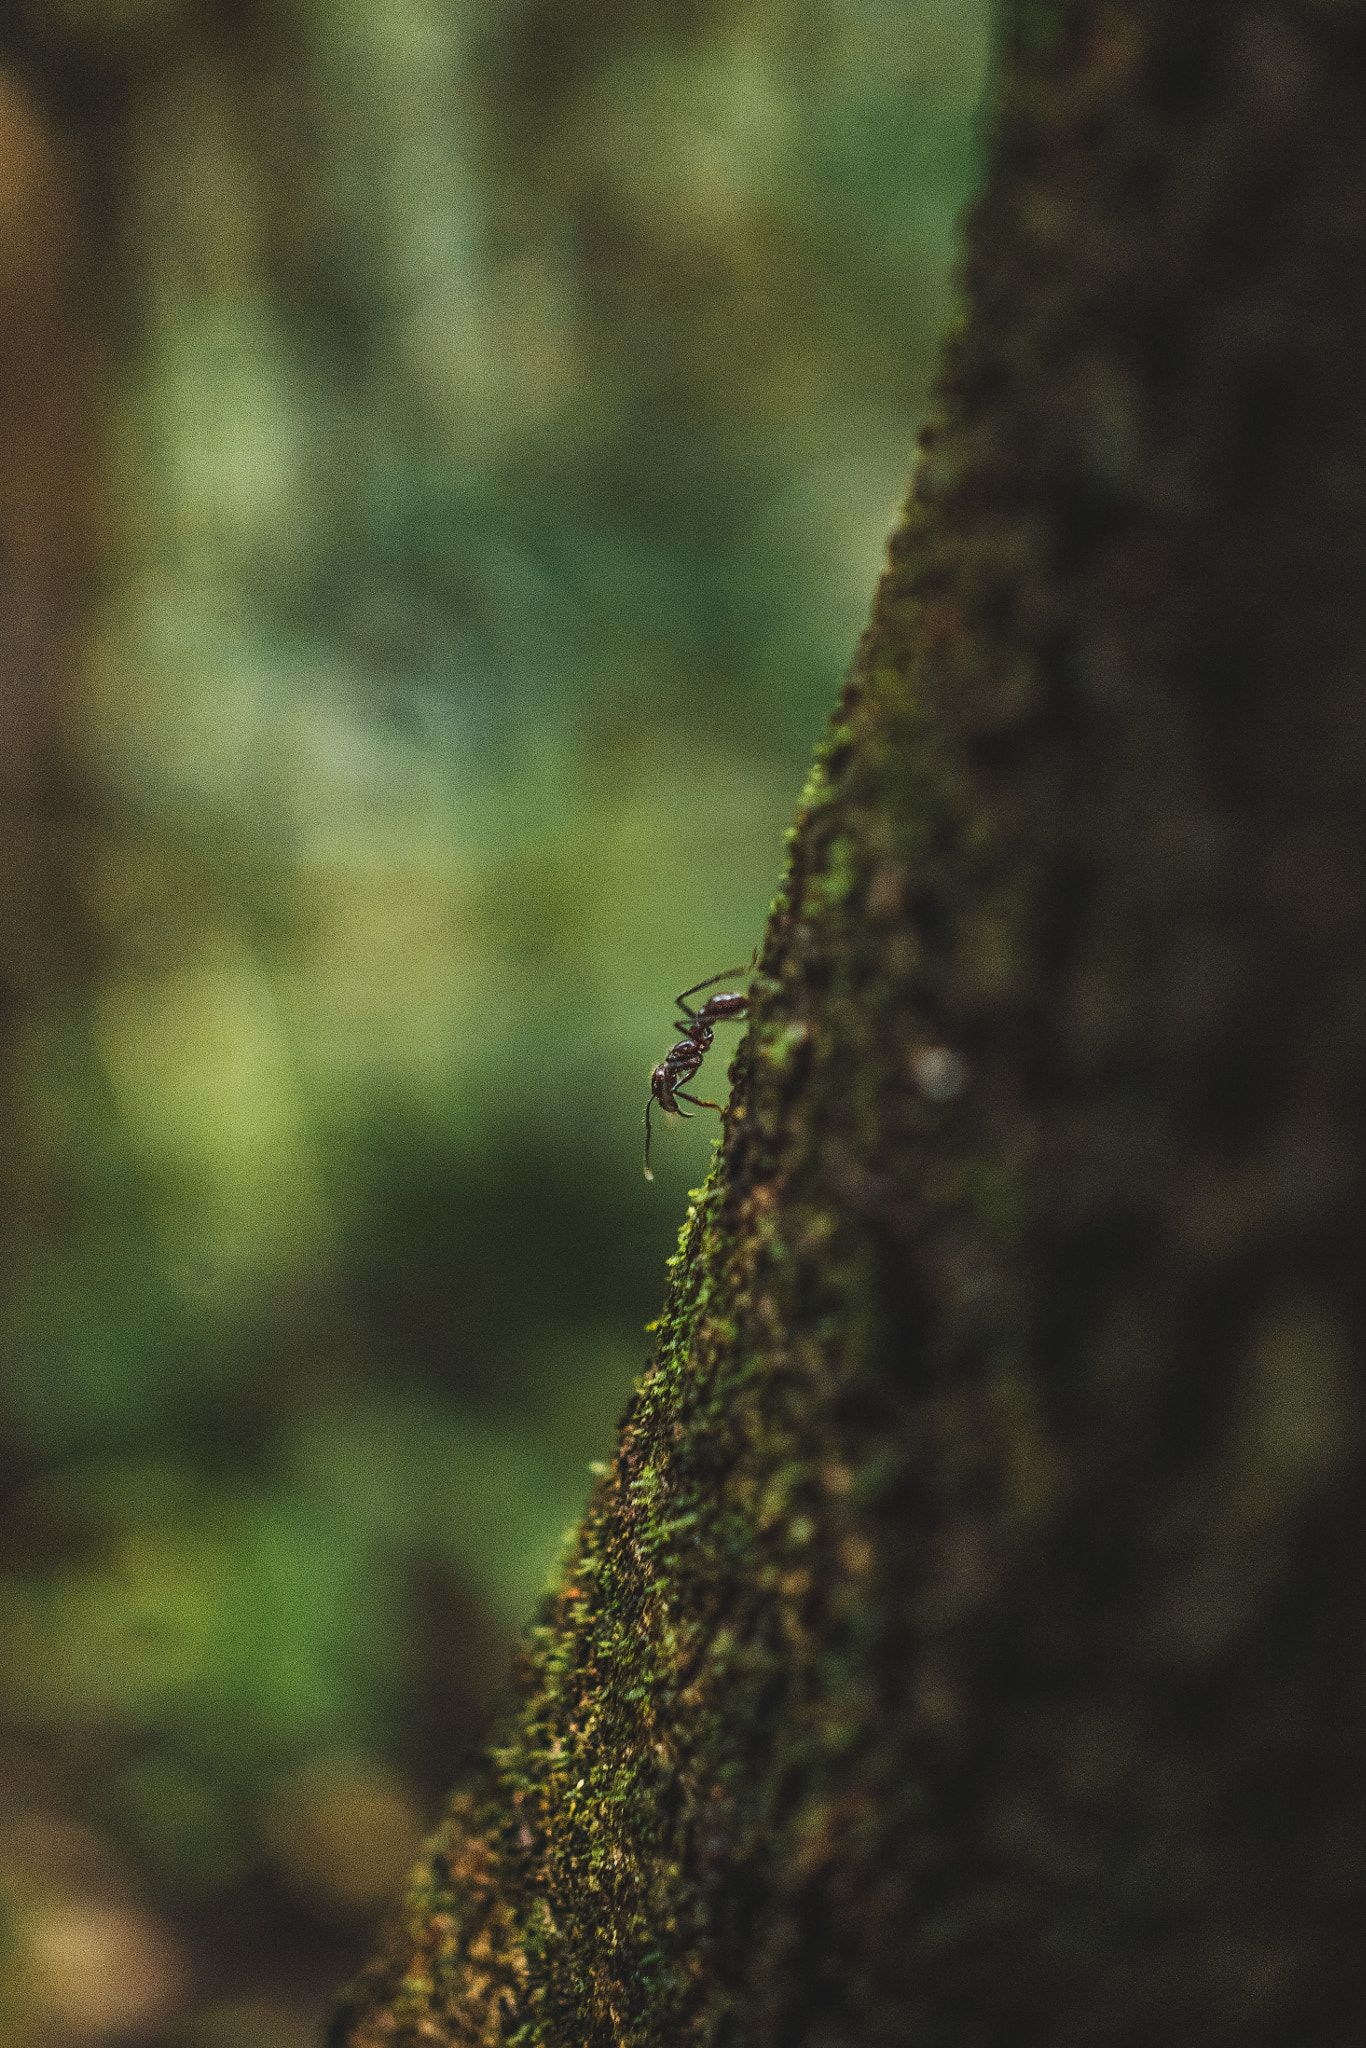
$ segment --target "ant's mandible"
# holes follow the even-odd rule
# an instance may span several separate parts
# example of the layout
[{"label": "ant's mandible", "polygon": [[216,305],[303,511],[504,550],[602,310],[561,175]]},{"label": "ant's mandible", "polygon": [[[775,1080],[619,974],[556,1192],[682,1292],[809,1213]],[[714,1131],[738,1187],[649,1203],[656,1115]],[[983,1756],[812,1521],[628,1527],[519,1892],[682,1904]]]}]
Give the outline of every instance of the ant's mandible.
[{"label": "ant's mandible", "polygon": [[703,1100],[685,1092],[680,1084],[694,1079],[713,1040],[715,1023],[745,1018],[749,996],[738,992],[713,994],[696,1012],[690,1008],[686,998],[746,970],[738,968],[721,972],[683,992],[674,1000],[688,1021],[683,1025],[683,1034],[653,1071],[645,1116],[646,1130],[644,1171],[646,1180],[654,1180],[649,1164],[651,1137],[650,1111],[653,1103],[666,1112],[687,1117],[690,1113],[679,1108],[678,1097],[699,1107],[722,1109],[719,1103]]}]

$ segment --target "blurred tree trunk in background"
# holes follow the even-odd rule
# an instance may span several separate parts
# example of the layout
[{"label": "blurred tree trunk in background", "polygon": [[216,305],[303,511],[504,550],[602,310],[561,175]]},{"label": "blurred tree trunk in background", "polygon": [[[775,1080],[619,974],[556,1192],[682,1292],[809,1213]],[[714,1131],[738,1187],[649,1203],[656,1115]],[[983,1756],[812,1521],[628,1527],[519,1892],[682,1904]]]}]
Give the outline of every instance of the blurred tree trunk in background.
[{"label": "blurred tree trunk in background", "polygon": [[0,71],[0,814],[4,857],[0,866],[0,1104],[6,1135],[0,1171],[0,1218],[9,1229],[36,1197],[25,1111],[13,1084],[12,1039],[24,1002],[38,988],[69,980],[79,969],[84,934],[75,884],[81,808],[66,726],[65,686],[79,602],[89,585],[93,531],[92,465],[99,337],[92,296],[92,238],[84,207],[83,170],[66,129],[22,76]]},{"label": "blurred tree trunk in background", "polygon": [[967,326],[951,347],[910,513],[796,828],[790,875],[768,934],[718,1172],[688,1222],[658,1352],[481,1774],[459,1794],[381,1955],[337,2018],[334,2043],[834,2043],[1357,2042],[1365,2031],[1366,1255],[1366,9],[1336,0],[1013,0],[989,185],[969,230]]}]

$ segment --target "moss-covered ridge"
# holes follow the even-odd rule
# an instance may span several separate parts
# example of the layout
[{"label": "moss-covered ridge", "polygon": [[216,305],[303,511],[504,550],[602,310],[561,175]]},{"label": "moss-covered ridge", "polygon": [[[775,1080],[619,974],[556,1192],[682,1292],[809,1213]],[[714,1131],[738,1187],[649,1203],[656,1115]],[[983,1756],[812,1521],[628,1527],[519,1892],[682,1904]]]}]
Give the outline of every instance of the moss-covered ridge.
[{"label": "moss-covered ridge", "polygon": [[[336,2039],[639,2041],[719,2038],[749,1993],[734,1976],[735,1953],[764,1941],[777,1982],[801,1929],[751,1920],[772,1887],[819,1876],[852,1827],[881,1829],[910,1792],[893,1781],[851,1796],[849,1760],[877,1745],[882,1701],[865,1660],[883,1632],[888,1563],[876,1528],[889,1493],[902,1494],[904,1447],[879,1429],[879,1457],[838,1426],[837,1407],[874,1383],[883,1333],[875,1220],[891,1189],[872,1179],[905,1149],[885,1114],[887,1035],[901,1047],[889,1086],[916,1131],[921,1169],[938,1158],[949,1212],[1000,1196],[991,1176],[966,1172],[951,1141],[961,1087],[916,1088],[916,1051],[938,1050],[907,1006],[907,973],[918,964],[902,916],[909,868],[962,799],[929,747],[907,744],[927,723],[889,641],[874,632],[810,781],[755,989],[754,1023],[736,1059],[724,1157],[687,1214],[653,1364],[626,1419],[616,1463],[599,1483],[561,1586],[528,1636],[512,1705],[479,1790],[459,1798],[409,1899],[389,1961],[359,1987]],[[810,1000],[818,921],[822,954],[841,963],[838,1012]],[[908,549],[883,590],[883,616],[902,608]],[[868,1216],[850,1211],[849,1181],[861,1173],[878,1196]],[[880,783],[900,781],[895,826]],[[832,1144],[845,1164],[828,1180]]]}]

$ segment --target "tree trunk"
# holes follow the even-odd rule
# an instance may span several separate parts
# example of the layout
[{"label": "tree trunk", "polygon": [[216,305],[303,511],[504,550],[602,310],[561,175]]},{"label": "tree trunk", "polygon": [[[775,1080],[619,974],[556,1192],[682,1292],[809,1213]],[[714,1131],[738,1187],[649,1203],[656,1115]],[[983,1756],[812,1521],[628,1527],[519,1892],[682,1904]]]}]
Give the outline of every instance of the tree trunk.
[{"label": "tree trunk", "polygon": [[651,1368],[481,1770],[456,1799],[377,1961],[344,2001],[333,2043],[757,2044],[1358,2042],[1365,2031],[1366,1245],[1366,9],[1343,0],[1016,0],[1008,14],[990,177],[968,235],[966,327],[951,347],[910,510],[795,830],[790,870],[765,943],[719,1166],[688,1220]]},{"label": "tree trunk", "polygon": [[89,228],[79,158],[63,125],[22,72],[5,68],[7,49],[0,29],[0,844],[0,1113],[6,1136],[0,1160],[0,1229],[11,1235],[43,1200],[35,1187],[29,1107],[14,1072],[16,1033],[32,997],[78,978],[86,942],[78,873],[87,808],[69,743],[71,641],[90,576],[95,522],[91,478],[99,377]]}]

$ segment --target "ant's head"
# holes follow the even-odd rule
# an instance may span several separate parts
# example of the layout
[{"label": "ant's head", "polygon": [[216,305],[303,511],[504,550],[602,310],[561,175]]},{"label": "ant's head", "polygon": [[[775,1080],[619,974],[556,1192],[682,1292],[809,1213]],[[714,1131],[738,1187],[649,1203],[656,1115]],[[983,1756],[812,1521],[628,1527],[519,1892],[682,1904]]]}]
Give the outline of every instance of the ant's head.
[{"label": "ant's head", "polygon": [[711,1021],[740,1018],[745,1013],[749,997],[743,993],[721,993],[707,999],[699,1015]]}]

